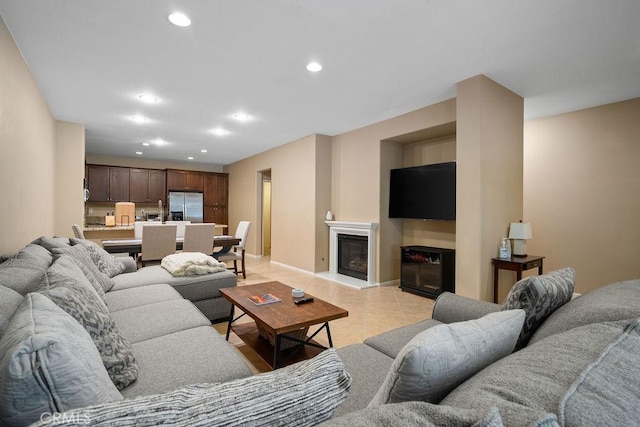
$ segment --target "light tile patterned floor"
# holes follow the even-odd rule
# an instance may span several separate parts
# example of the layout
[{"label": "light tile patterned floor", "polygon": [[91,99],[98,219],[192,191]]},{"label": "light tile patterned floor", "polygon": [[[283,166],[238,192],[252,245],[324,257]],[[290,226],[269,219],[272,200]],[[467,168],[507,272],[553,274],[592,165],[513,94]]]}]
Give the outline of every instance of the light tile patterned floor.
[{"label": "light tile patterned floor", "polygon": [[[348,317],[330,322],[331,333],[334,346],[340,348],[351,344],[363,342],[367,338],[397,328],[430,318],[434,304],[433,300],[402,291],[396,286],[384,286],[360,290],[320,278],[313,274],[271,263],[269,258],[247,257],[247,278],[243,279],[241,274],[238,280],[238,286],[273,281],[279,281],[290,286],[304,289],[308,293],[350,311]],[[253,366],[255,372],[263,372],[271,369],[261,359],[236,336],[232,334],[230,340]],[[215,324],[215,329],[222,334],[226,333],[227,322]],[[322,332],[314,339],[323,345],[327,345],[326,333]],[[246,315],[241,321],[252,321]]]}]

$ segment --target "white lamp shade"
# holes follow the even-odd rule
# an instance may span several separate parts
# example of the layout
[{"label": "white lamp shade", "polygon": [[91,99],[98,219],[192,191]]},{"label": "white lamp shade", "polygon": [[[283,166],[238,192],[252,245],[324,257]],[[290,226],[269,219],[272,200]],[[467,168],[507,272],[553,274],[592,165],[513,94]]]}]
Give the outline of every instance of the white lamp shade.
[{"label": "white lamp shade", "polygon": [[513,222],[510,226],[509,239],[531,239],[532,235],[531,224],[529,223],[517,222]]}]

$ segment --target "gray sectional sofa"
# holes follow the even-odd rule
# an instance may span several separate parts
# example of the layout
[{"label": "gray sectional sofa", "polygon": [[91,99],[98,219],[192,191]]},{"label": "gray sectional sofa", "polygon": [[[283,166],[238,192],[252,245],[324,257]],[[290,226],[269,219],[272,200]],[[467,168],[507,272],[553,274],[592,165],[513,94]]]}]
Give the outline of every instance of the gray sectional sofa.
[{"label": "gray sectional sofa", "polygon": [[[640,426],[640,279],[600,287],[551,309],[539,293],[527,291],[520,295],[520,306],[527,312],[527,320],[519,338],[526,338],[521,349],[466,374],[467,378],[458,378],[459,384],[448,384],[449,390],[440,398],[424,402],[419,399],[389,399],[391,403],[381,405],[379,392],[392,370],[403,371],[413,382],[408,387],[438,387],[436,379],[432,380],[444,366],[447,378],[454,376],[456,371],[481,359],[491,344],[484,336],[485,347],[459,341],[455,352],[450,349],[447,360],[438,360],[438,348],[418,362],[422,363],[417,372],[406,368],[413,361],[406,356],[401,364],[398,360],[417,337],[439,328],[466,324],[471,319],[481,319],[504,310],[504,306],[445,293],[437,299],[431,319],[370,338],[363,343],[339,349],[338,353],[352,377],[352,386],[347,400],[337,409],[333,419],[322,425],[333,426],[441,425],[542,426]],[[400,391],[408,392],[406,377],[403,390],[402,375],[391,378]],[[546,304],[549,309],[545,316],[538,316],[536,325],[534,312]],[[523,279],[522,289],[531,289],[531,279]],[[433,334],[427,339],[433,341],[438,334]],[[456,341],[464,333],[450,339]]]},{"label": "gray sectional sofa", "polygon": [[[135,287],[134,272],[118,274],[128,279],[101,293],[102,282],[87,279],[97,273],[70,255],[80,256],[66,247],[55,249],[49,239],[25,246],[19,253],[0,257],[0,425],[61,425],[281,425],[310,426],[322,423],[327,426],[413,425],[436,426],[631,426],[640,424],[640,280],[622,282],[602,287],[572,299],[575,273],[571,268],[523,279],[514,286],[503,306],[445,293],[437,299],[431,319],[367,339],[364,343],[328,350],[313,359],[272,372],[254,376],[238,353],[209,325],[209,320],[171,286],[141,282]],[[106,356],[94,336],[112,341]],[[113,267],[90,259],[84,262],[108,272]],[[97,302],[90,311],[82,307],[90,300]],[[71,295],[73,300],[64,310],[60,308]]]},{"label": "gray sectional sofa", "polygon": [[[235,275],[225,272],[213,274],[223,276],[220,280],[200,277],[189,283],[190,278],[170,279],[153,267],[145,267],[135,272],[123,273],[112,278],[114,285],[103,293],[101,299],[119,333],[126,341],[126,346],[134,355],[137,374],[135,380],[126,387],[110,394],[120,399],[165,392],[187,385],[198,383],[217,383],[250,376],[252,372],[238,352],[218,333],[211,327],[211,321],[190,301],[184,298],[181,292],[193,298],[195,302],[212,300],[212,292],[204,287],[217,283],[235,287]],[[17,310],[27,311],[31,308],[32,317],[36,319],[37,306],[44,306],[39,294],[28,303],[26,296],[41,293],[52,299],[46,292],[54,292],[58,284],[89,283],[83,272],[71,263],[69,255],[54,255],[50,250],[57,248],[70,249],[69,240],[42,238],[13,254],[4,255],[0,260],[0,303],[0,375],[2,379],[0,389],[0,424],[19,425],[25,420],[38,421],[34,414],[48,412],[36,403],[39,393],[20,388],[12,368],[38,353],[37,346],[59,347],[56,335],[66,335],[69,328],[58,325],[57,334],[53,325],[31,325],[30,329],[47,328],[44,344],[31,337],[23,338],[22,347],[28,342],[33,348],[16,348],[16,337],[12,342],[6,334],[9,330],[18,335],[25,332],[12,323]],[[221,304],[205,302],[210,316],[228,315],[228,309]],[[48,377],[48,387],[55,388],[54,380]],[[48,304],[42,309],[47,313],[54,309]],[[60,410],[73,408],[61,403]],[[27,369],[21,369],[22,375],[28,376]],[[56,317],[48,314],[45,319]],[[93,316],[86,322],[94,322]]]}]

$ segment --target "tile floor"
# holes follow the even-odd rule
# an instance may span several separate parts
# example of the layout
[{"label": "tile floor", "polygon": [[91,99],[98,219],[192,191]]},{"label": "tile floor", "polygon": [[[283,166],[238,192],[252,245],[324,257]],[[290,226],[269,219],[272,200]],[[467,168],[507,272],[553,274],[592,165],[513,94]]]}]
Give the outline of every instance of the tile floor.
[{"label": "tile floor", "polygon": [[[318,277],[313,274],[271,263],[269,257],[246,257],[247,278],[243,279],[241,274],[238,280],[238,286],[271,281],[279,281],[289,286],[304,289],[306,293],[322,299],[349,311],[349,317],[329,322],[334,346],[340,348],[351,344],[363,342],[367,338],[397,328],[430,318],[434,304],[433,300],[402,291],[396,286],[384,286],[361,290]],[[264,362],[233,333],[229,340],[244,356],[256,372],[264,372],[270,370],[269,366]],[[222,334],[226,334],[227,322],[215,324],[215,329]],[[322,332],[314,339],[323,345],[327,345],[326,333]],[[252,321],[246,316],[239,321]]]}]

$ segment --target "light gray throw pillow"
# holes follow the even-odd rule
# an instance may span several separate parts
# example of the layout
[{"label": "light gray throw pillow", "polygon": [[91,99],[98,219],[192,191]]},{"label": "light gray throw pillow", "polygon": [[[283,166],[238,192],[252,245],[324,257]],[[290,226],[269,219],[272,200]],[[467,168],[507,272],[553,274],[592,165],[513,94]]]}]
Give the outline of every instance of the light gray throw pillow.
[{"label": "light gray throw pillow", "polygon": [[114,404],[108,404],[67,412],[51,423],[41,423],[37,425],[51,427],[65,424],[65,418],[86,420],[87,424],[145,426],[165,425],[178,426],[294,426],[299,427],[312,426],[330,418],[336,407],[346,399],[352,381],[336,351],[331,347],[312,359],[275,371],[218,384],[203,384],[186,386],[171,392],[125,400]]},{"label": "light gray throw pillow", "polygon": [[575,284],[575,269],[568,267],[538,276],[531,276],[521,280],[514,285],[507,296],[502,310],[523,309],[526,314],[526,319],[516,346],[516,351],[526,346],[532,335],[545,320],[557,309],[571,300]]},{"label": "light gray throw pillow", "polygon": [[383,404],[417,400],[438,404],[449,392],[485,367],[506,356],[512,352],[523,325],[525,314],[522,309],[492,313],[479,319],[435,326],[418,334],[403,348],[395,359],[381,387],[370,403],[369,407]]},{"label": "light gray throw pillow", "polygon": [[3,336],[9,324],[11,318],[23,299],[23,296],[22,296],[13,290],[4,286],[0,285],[0,339]]},{"label": "light gray throw pillow", "polygon": [[138,366],[131,345],[121,334],[115,323],[112,319],[105,304],[96,293],[75,263],[68,256],[64,255],[55,260],[46,273],[42,282],[42,286],[38,291],[46,296],[80,323],[90,335],[94,342],[110,377],[118,389],[122,390],[138,378]]},{"label": "light gray throw pillow", "polygon": [[112,278],[117,275],[123,273],[126,269],[126,265],[118,260],[112,255],[107,252],[95,242],[89,240],[72,238],[70,241],[73,246],[78,245],[85,245],[89,251],[91,258],[100,271],[109,277]]},{"label": "light gray throw pillow", "polygon": [[99,354],[87,332],[70,316],[43,295],[31,293],[24,298],[12,319],[6,333],[0,341],[0,393],[2,400],[0,407],[0,425],[26,425],[41,420],[40,416],[96,404],[122,400],[121,395],[111,381],[103,365]]}]

